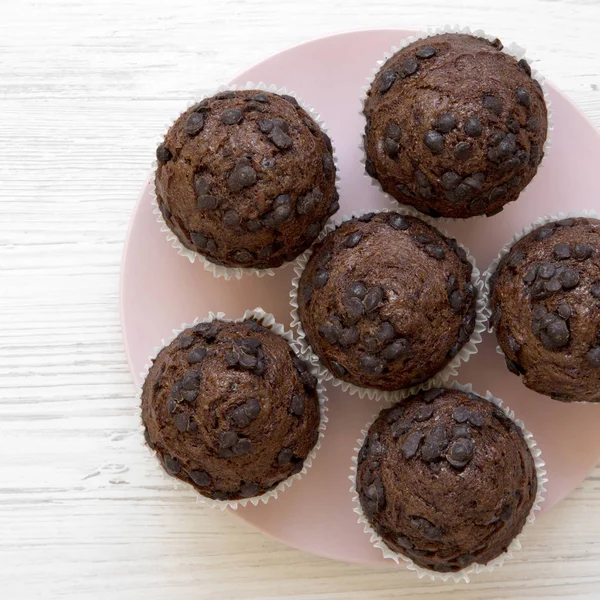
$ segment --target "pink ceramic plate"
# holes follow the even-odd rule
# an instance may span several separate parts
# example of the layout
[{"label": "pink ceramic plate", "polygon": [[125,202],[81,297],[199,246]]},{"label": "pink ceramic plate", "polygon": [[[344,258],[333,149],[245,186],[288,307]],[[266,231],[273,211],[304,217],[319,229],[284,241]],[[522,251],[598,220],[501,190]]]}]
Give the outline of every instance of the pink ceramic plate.
[{"label": "pink ceramic plate", "polygon": [[[198,263],[192,264],[170,246],[152,214],[149,179],[133,214],[123,257],[121,293],[122,326],[128,360],[136,382],[154,347],[182,323],[207,315],[208,311],[224,311],[228,317],[238,317],[248,308],[263,307],[285,325],[289,325],[289,290],[293,272],[290,265],[277,271],[274,277],[245,276],[240,280],[216,279]],[[375,30],[353,32],[316,40],[285,51],[261,63],[235,78],[232,83],[263,82],[292,89],[320,112],[329,129],[339,158],[341,206],[339,216],[361,209],[387,206],[385,199],[363,174],[359,145],[364,123],[359,113],[361,89],[376,62],[391,46],[414,32],[402,30]],[[308,475],[269,504],[237,510],[237,515],[264,533],[302,550],[342,560],[365,563],[383,563],[381,552],[373,548],[352,511],[348,477],[354,445],[366,421],[381,407],[374,401],[344,394],[339,387],[329,386],[330,420],[324,442]],[[473,252],[482,273],[512,234],[541,215],[583,208],[600,209],[600,180],[596,175],[600,160],[600,136],[579,111],[556,88],[549,86],[555,122],[552,150],[536,178],[519,199],[497,216],[456,223],[440,222]],[[548,510],[580,484],[600,456],[600,406],[566,405],[532,393],[505,369],[502,357],[495,353],[495,338],[487,333],[478,354],[460,370],[460,382],[472,382],[475,390],[484,393],[488,389],[505,400],[535,436],[547,463],[549,482],[544,510]]]}]

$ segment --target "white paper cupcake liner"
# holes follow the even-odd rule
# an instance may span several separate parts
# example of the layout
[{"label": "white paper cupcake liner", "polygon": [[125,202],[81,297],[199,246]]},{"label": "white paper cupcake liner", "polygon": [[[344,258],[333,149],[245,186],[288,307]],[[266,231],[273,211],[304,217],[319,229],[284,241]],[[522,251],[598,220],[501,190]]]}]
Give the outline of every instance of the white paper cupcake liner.
[{"label": "white paper cupcake liner", "polygon": [[[233,278],[240,279],[245,275],[255,275],[259,277],[275,274],[275,269],[271,268],[263,269],[235,267],[227,267],[213,263],[203,255],[186,248],[167,224],[159,208],[154,182],[150,187],[150,193],[152,200],[153,212],[160,227],[161,232],[165,233],[167,240],[180,255],[185,257],[192,263],[197,261],[216,277],[223,277],[226,281]],[[250,80],[243,85],[222,85],[210,93],[194,100],[188,107],[179,113],[165,130],[161,138],[157,139],[157,146],[162,143],[166,134],[174,121],[183,112],[204,99],[224,91],[247,90],[259,90],[266,91],[281,95],[286,94],[295,98],[299,104],[319,126],[322,131],[328,135],[328,130],[320,115],[312,106],[302,99],[292,90],[288,91],[286,87],[278,87],[273,84],[268,85],[263,82],[255,84]],[[332,156],[336,171],[335,185],[337,190],[340,178],[338,161],[333,140],[332,141]],[[156,173],[158,164],[155,159],[152,164],[152,172]],[[281,268],[293,261],[288,261],[276,268]]]},{"label": "white paper cupcake liner", "polygon": [[[244,507],[249,503],[255,506],[261,503],[266,504],[271,498],[276,499],[278,495],[290,487],[294,481],[302,478],[311,466],[320,447],[326,430],[328,420],[327,413],[327,399],[322,379],[313,367],[313,374],[317,375],[318,383],[317,388],[320,410],[319,436],[315,445],[304,461],[302,470],[279,483],[277,487],[259,496],[237,500],[229,500],[221,501],[208,498],[199,493],[197,489],[189,484],[170,475],[162,468],[162,462],[157,460],[156,454],[144,441],[144,426],[141,413],[141,399],[142,387],[139,388],[138,399],[140,408],[139,419],[140,441],[152,456],[154,462],[164,477],[164,481],[171,484],[175,490],[183,486],[190,487],[196,494],[198,503],[223,510],[228,508],[236,509],[240,506]],[[253,310],[247,310],[241,318],[233,319],[225,318],[225,313],[220,312],[216,313],[209,312],[209,316],[203,319],[196,318],[191,324],[182,324],[180,328],[173,330],[173,334],[168,340],[162,339],[161,345],[154,348],[153,356],[151,356],[140,375],[142,383],[145,381],[154,360],[160,351],[169,344],[184,330],[200,323],[207,323],[216,319],[227,322],[240,322],[253,318],[265,327],[286,340],[299,356],[299,344],[294,340],[292,333],[279,324],[271,313],[267,313],[260,307]]]},{"label": "white paper cupcake liner", "polygon": [[[361,399],[367,396],[378,401],[390,402],[410,395],[425,387],[427,382],[408,388],[392,391],[384,391],[373,388],[360,387],[346,381],[336,378],[320,361],[317,355],[308,342],[299,317],[298,293],[300,278],[312,254],[312,247],[297,258],[294,264],[295,276],[292,280],[292,288],[290,292],[291,318],[291,326],[296,328],[297,334],[297,341],[300,347],[302,356],[313,364],[319,366],[319,374],[325,382],[330,382],[335,386],[341,386],[342,390],[351,394],[358,394]],[[476,307],[476,318],[474,330],[468,342],[464,345],[456,356],[439,372],[428,381],[439,379],[446,381],[451,377],[457,375],[457,370],[462,363],[466,363],[477,350],[477,346],[482,340],[482,334],[486,328],[485,300],[483,290],[483,282],[480,277],[480,272],[473,257],[465,246],[459,243],[459,246],[465,250],[468,260],[473,267],[471,281],[474,288],[477,292]],[[338,222],[334,223],[330,222],[326,225],[315,243],[319,242],[329,233],[351,219],[370,213],[394,212],[403,215],[413,216],[429,224],[446,237],[451,237],[447,231],[439,226],[439,222],[432,218],[424,215],[411,207],[399,206],[388,209],[365,209],[344,217]]]},{"label": "white paper cupcake liner", "polygon": [[[468,27],[460,27],[456,25],[447,25],[434,29],[430,28],[426,31],[421,31],[400,41],[398,45],[392,46],[391,50],[385,53],[382,59],[378,60],[370,75],[366,78],[366,85],[362,87],[363,94],[360,100],[360,117],[364,120],[364,105],[367,98],[367,94],[377,74],[386,61],[399,51],[418,40],[446,33],[455,33],[472,35],[493,41],[498,37],[488,34],[480,29],[473,30]],[[542,168],[551,149],[551,135],[554,128],[554,124],[550,96],[547,89],[544,76],[531,66],[532,62],[526,55],[526,49],[514,43],[503,47],[502,51],[518,60],[525,58],[531,68],[532,78],[537,80],[542,89],[547,110],[547,136],[543,147],[544,157],[538,168]],[[395,205],[399,202],[389,194],[384,191],[378,179],[369,176],[364,169],[367,158],[362,134],[360,140],[361,164],[363,168],[363,176],[369,179],[372,186],[377,187],[390,203]],[[446,221],[465,221],[460,219],[445,217],[439,217]],[[472,219],[485,218],[485,214],[470,218]]]},{"label": "white paper cupcake liner", "polygon": [[[537,490],[535,500],[521,532],[513,539],[506,552],[493,559],[486,564],[473,563],[464,569],[450,573],[439,573],[419,566],[403,554],[394,552],[375,531],[364,514],[356,487],[356,482],[358,463],[358,454],[364,442],[370,427],[379,415],[373,415],[370,421],[361,432],[361,436],[357,441],[357,445],[350,470],[351,491],[354,507],[353,511],[357,514],[357,522],[363,526],[365,533],[369,535],[372,545],[381,550],[384,558],[392,560],[398,564],[404,563],[408,569],[415,572],[420,579],[427,577],[432,580],[451,581],[455,583],[463,581],[468,583],[472,575],[491,571],[502,566],[505,560],[512,558],[514,553],[521,548],[521,542],[529,526],[536,520],[535,512],[540,510],[546,490],[545,484],[549,481],[546,476],[545,463],[541,457],[541,452],[531,434],[520,419],[516,419],[514,413],[509,407],[503,406],[503,401],[497,398],[488,391],[484,397],[500,408],[520,429],[534,460],[537,479]],[[430,387],[443,387],[453,389],[457,389],[466,393],[473,393],[471,384],[463,385],[455,381],[445,386],[443,381],[438,381]]]},{"label": "white paper cupcake liner", "polygon": [[[496,270],[502,258],[508,254],[516,242],[517,242],[534,230],[550,222],[570,218],[591,218],[600,220],[600,214],[591,209],[589,210],[571,211],[567,213],[561,212],[552,215],[548,215],[540,217],[512,236],[511,240],[502,247],[498,255],[490,265],[482,276],[484,301],[484,313],[487,324],[487,331],[492,334],[494,330],[491,324],[491,296],[490,281],[493,274]],[[502,356],[506,356],[498,344],[495,351]],[[586,401],[573,401],[579,404],[586,404]]]}]

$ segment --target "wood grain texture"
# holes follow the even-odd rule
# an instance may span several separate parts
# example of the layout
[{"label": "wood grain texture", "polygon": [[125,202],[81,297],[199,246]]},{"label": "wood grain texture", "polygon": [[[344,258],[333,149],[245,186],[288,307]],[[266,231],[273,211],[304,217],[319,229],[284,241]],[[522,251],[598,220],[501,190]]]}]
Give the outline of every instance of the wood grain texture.
[{"label": "wood grain texture", "polygon": [[507,41],[520,41],[537,60],[535,65],[563,90],[600,126],[600,53],[596,42],[600,19],[600,5],[593,0],[504,1],[493,5],[482,1],[344,0],[289,2],[273,0],[53,0],[1,0],[0,17],[0,455],[0,597],[12,600],[43,598],[180,600],[190,598],[409,598],[417,596],[440,599],[574,598],[598,599],[600,591],[600,467],[560,506],[536,522],[519,557],[496,573],[479,577],[469,587],[422,582],[403,570],[343,564],[300,553],[255,533],[230,515],[199,508],[189,490],[173,490],[153,474],[139,439],[135,392],[125,359],[119,324],[119,266],[129,217],[166,124],[196,95],[217,86],[267,55],[308,39],[347,29],[377,27],[425,28],[450,22],[482,27]]}]

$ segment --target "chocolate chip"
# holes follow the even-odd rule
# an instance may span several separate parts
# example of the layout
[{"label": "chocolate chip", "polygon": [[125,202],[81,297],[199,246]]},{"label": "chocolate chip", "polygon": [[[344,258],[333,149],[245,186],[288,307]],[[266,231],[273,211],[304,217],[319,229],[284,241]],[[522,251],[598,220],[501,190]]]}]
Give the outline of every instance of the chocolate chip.
[{"label": "chocolate chip", "polygon": [[324,171],[329,172],[335,171],[335,167],[334,162],[332,156],[328,153],[324,153],[322,156],[322,163]]},{"label": "chocolate chip", "polygon": [[402,216],[396,213],[391,213],[388,218],[388,222],[391,227],[396,230],[405,230],[410,227],[410,223]]},{"label": "chocolate chip", "polygon": [[286,94],[281,94],[280,98],[281,97],[293,106],[297,108],[300,107],[296,98],[290,95]]},{"label": "chocolate chip", "polygon": [[415,54],[418,58],[425,59],[429,59],[435,56],[437,52],[435,48],[431,46],[423,46],[416,51]]},{"label": "chocolate chip", "polygon": [[490,200],[491,202],[495,202],[501,198],[505,198],[503,197],[506,196],[507,191],[506,185],[502,184],[492,190],[490,194]]},{"label": "chocolate chip", "polygon": [[573,257],[579,260],[584,260],[588,258],[592,255],[594,249],[591,245],[587,244],[576,244],[573,249]]},{"label": "chocolate chip", "polygon": [[395,538],[395,541],[398,546],[403,548],[407,550],[409,550],[413,547],[413,543],[406,537],[401,535]]},{"label": "chocolate chip", "polygon": [[174,418],[174,423],[177,429],[182,433],[186,432],[188,428],[189,421],[188,416],[182,413],[177,413]]},{"label": "chocolate chip", "polygon": [[565,218],[567,219],[562,219],[555,222],[556,226],[563,227],[572,227],[575,223],[574,219],[570,218]]},{"label": "chocolate chip", "polygon": [[527,59],[520,59],[518,62],[519,67],[524,70],[527,75],[531,77],[532,73],[531,68],[526,60]]},{"label": "chocolate chip", "polygon": [[477,412],[469,412],[468,418],[468,422],[472,425],[476,427],[482,427],[485,423],[485,417],[481,414]]},{"label": "chocolate chip", "polygon": [[349,298],[356,297],[363,300],[367,292],[366,285],[361,281],[356,281],[351,283],[346,292],[346,296]]},{"label": "chocolate chip", "polygon": [[236,165],[228,177],[227,184],[230,191],[237,192],[256,183],[257,179],[256,171],[252,168],[250,160],[243,158],[237,161]]},{"label": "chocolate chip", "polygon": [[545,287],[545,283],[542,281],[536,281],[531,288],[530,292],[533,299],[536,300],[540,300],[546,298],[548,294]]},{"label": "chocolate chip", "polygon": [[313,211],[317,206],[322,199],[322,193],[318,188],[298,198],[296,206],[296,210],[300,216],[306,215]]},{"label": "chocolate chip", "polygon": [[427,245],[424,249],[427,254],[437,260],[443,260],[445,257],[445,251],[442,245]]},{"label": "chocolate chip", "polygon": [[535,132],[539,131],[540,127],[540,122],[538,118],[534,116],[531,116],[527,119],[526,126],[529,131]]},{"label": "chocolate chip", "polygon": [[269,133],[273,129],[274,125],[273,120],[269,119],[266,119],[258,121],[258,125],[261,132],[267,134],[265,133]]},{"label": "chocolate chip", "polygon": [[531,103],[531,99],[529,93],[525,88],[520,87],[516,89],[517,98],[518,102],[526,107],[529,107]]},{"label": "chocolate chip", "polygon": [[572,311],[571,307],[567,304],[563,304],[558,307],[557,312],[562,319],[567,320],[572,316]]},{"label": "chocolate chip", "polygon": [[502,113],[503,105],[500,99],[494,96],[490,95],[485,95],[483,101],[483,107],[499,117]]},{"label": "chocolate chip", "polygon": [[167,472],[172,475],[176,475],[181,471],[181,467],[177,459],[167,454],[166,453],[163,457],[164,466]]},{"label": "chocolate chip", "polygon": [[421,450],[421,458],[426,462],[430,462],[440,457],[442,453],[448,445],[449,441],[445,425],[441,424],[438,424],[431,428],[425,438],[423,446]]},{"label": "chocolate chip", "polygon": [[510,131],[515,134],[519,133],[519,132],[521,128],[519,121],[515,119],[509,119],[507,126],[508,126],[509,131]]},{"label": "chocolate chip", "polygon": [[199,209],[204,210],[212,210],[216,209],[219,205],[220,201],[218,197],[211,195],[202,195],[197,198],[197,205]]},{"label": "chocolate chip", "polygon": [[364,307],[367,313],[371,312],[379,307],[379,305],[383,302],[385,295],[384,289],[379,286],[375,286],[368,291],[364,299]]},{"label": "chocolate chip", "polygon": [[458,423],[463,423],[468,420],[470,416],[470,412],[468,408],[463,405],[459,405],[461,406],[456,407],[453,412],[453,416],[454,420]]},{"label": "chocolate chip", "polygon": [[402,64],[402,74],[405,76],[409,76],[417,72],[419,66],[417,60],[411,58],[407,58],[409,59],[404,60]]},{"label": "chocolate chip", "polygon": [[483,127],[481,123],[478,118],[471,117],[466,120],[463,128],[466,135],[470,137],[479,137],[483,131]]},{"label": "chocolate chip", "polygon": [[237,211],[233,210],[228,210],[223,216],[222,221],[227,227],[234,228],[239,226],[241,222],[241,219]]},{"label": "chocolate chip", "polygon": [[344,300],[344,304],[348,318],[353,322],[356,322],[363,315],[365,311],[365,307],[361,301],[358,298],[354,297],[349,298],[345,297]]},{"label": "chocolate chip", "polygon": [[244,498],[248,498],[253,497],[258,495],[259,491],[259,485],[253,481],[249,483],[245,483],[240,489],[240,496]]},{"label": "chocolate chip", "polygon": [[228,449],[233,447],[238,441],[238,434],[233,431],[225,431],[220,433],[219,438],[219,449]]},{"label": "chocolate chip", "polygon": [[541,333],[541,339],[543,346],[547,349],[554,349],[562,347],[568,344],[570,336],[568,328],[565,322],[561,320],[557,320],[551,324],[544,330]]},{"label": "chocolate chip", "polygon": [[555,274],[556,270],[555,266],[550,263],[544,263],[538,266],[537,274],[543,279],[550,279]]},{"label": "chocolate chip", "polygon": [[155,444],[154,443],[151,439],[148,431],[147,428],[144,428],[144,437],[147,444],[151,449],[154,449],[155,448]]},{"label": "chocolate chip", "polygon": [[456,290],[452,292],[449,298],[449,302],[452,309],[457,312],[461,310],[463,306],[464,302],[464,295],[460,290]]},{"label": "chocolate chip", "polygon": [[373,374],[378,375],[382,373],[385,367],[385,362],[380,358],[376,356],[368,354],[364,354],[360,360],[360,365],[363,370],[369,373]]},{"label": "chocolate chip", "polygon": [[422,188],[430,187],[431,185],[427,177],[422,171],[418,170],[416,170],[414,174],[415,180],[418,186]]},{"label": "chocolate chip", "polygon": [[230,90],[226,90],[218,93],[214,95],[214,99],[218,100],[231,99],[235,97],[235,92]]},{"label": "chocolate chip", "polygon": [[420,407],[417,411],[414,416],[415,421],[419,422],[423,422],[429,420],[432,416],[434,411],[432,405],[425,405]]},{"label": "chocolate chip", "polygon": [[236,251],[232,254],[232,258],[236,263],[241,264],[246,264],[254,260],[253,254],[249,251],[245,249],[241,249]]},{"label": "chocolate chip", "polygon": [[156,153],[156,157],[159,163],[165,164],[172,159],[172,153],[168,149],[164,143],[157,147]]},{"label": "chocolate chip", "polygon": [[400,149],[400,144],[396,141],[389,138],[386,138],[383,143],[384,150],[387,155],[391,157],[395,157],[398,153]]},{"label": "chocolate chip", "polygon": [[274,127],[271,131],[268,136],[269,138],[276,147],[280,149],[288,149],[292,144],[292,138],[279,127]]},{"label": "chocolate chip", "polygon": [[451,443],[446,454],[446,458],[451,465],[456,468],[462,468],[467,465],[470,460],[471,460],[474,448],[474,444],[473,440],[467,437],[460,437]]},{"label": "chocolate chip", "polygon": [[339,363],[335,361],[331,361],[332,370],[333,374],[337,377],[344,377],[348,372],[346,368],[342,365]]},{"label": "chocolate chip", "polygon": [[467,423],[461,423],[453,426],[452,433],[452,438],[469,438],[471,434],[471,429]]},{"label": "chocolate chip", "polygon": [[394,187],[402,194],[409,197],[410,198],[414,197],[414,195],[410,188],[403,183],[399,183]]},{"label": "chocolate chip", "polygon": [[290,410],[293,415],[300,417],[304,415],[305,411],[305,403],[306,405],[305,397],[301,395],[296,394],[292,396],[290,407]]},{"label": "chocolate chip", "polygon": [[259,401],[256,399],[250,399],[243,404],[235,408],[231,413],[231,419],[236,427],[241,428],[247,427],[250,423],[256,419],[260,413],[261,407]]},{"label": "chocolate chip", "polygon": [[313,285],[314,289],[319,289],[325,286],[329,278],[329,272],[324,269],[319,269],[316,274],[313,280]]},{"label": "chocolate chip", "polygon": [[197,346],[187,354],[187,360],[189,364],[194,364],[202,361],[205,357],[207,353],[207,349],[201,346]]},{"label": "chocolate chip", "polygon": [[574,269],[570,269],[568,268],[560,273],[559,278],[561,284],[564,289],[571,289],[577,286],[580,280],[579,272]]},{"label": "chocolate chip", "polygon": [[283,448],[279,453],[277,457],[277,462],[280,467],[287,464],[292,460],[293,456],[293,451],[289,448]]},{"label": "chocolate chip", "polygon": [[234,109],[228,109],[222,112],[220,116],[222,123],[229,125],[233,125],[239,123],[242,119],[243,114],[241,110],[233,108]]},{"label": "chocolate chip", "polygon": [[432,523],[426,519],[421,517],[412,517],[411,520],[413,525],[421,534],[424,538],[431,541],[435,541],[440,539],[444,532],[441,528],[437,527]]},{"label": "chocolate chip", "polygon": [[246,438],[243,438],[238,440],[232,448],[232,451],[235,456],[240,456],[249,454],[252,450],[252,445],[250,440]]},{"label": "chocolate chip", "polygon": [[600,347],[595,347],[588,351],[586,355],[587,360],[591,366],[595,368],[600,367]]},{"label": "chocolate chip", "polygon": [[438,154],[442,152],[445,144],[443,135],[438,132],[434,130],[430,130],[424,134],[423,139],[424,143],[429,149],[433,154]]},{"label": "chocolate chip", "polygon": [[384,508],[385,504],[385,491],[380,477],[378,475],[374,480],[372,484],[365,488],[363,502],[367,502],[363,507],[366,515],[371,517],[377,512]]},{"label": "chocolate chip", "polygon": [[554,245],[554,253],[555,257],[559,260],[563,260],[571,258],[571,249],[569,245],[565,243],[559,243]]},{"label": "chocolate chip", "polygon": [[381,74],[379,84],[379,93],[384,94],[391,88],[395,81],[397,76],[394,70],[388,69]]},{"label": "chocolate chip", "polygon": [[312,298],[313,290],[312,284],[308,283],[303,286],[302,291],[302,295],[305,302],[306,303],[310,302],[311,298]]},{"label": "chocolate chip", "polygon": [[600,298],[600,281],[598,281],[591,285],[590,290],[591,295],[595,298]]},{"label": "chocolate chip", "polygon": [[454,149],[454,157],[460,160],[465,160],[469,158],[471,154],[472,149],[472,145],[468,142],[462,142],[457,143]]},{"label": "chocolate chip", "polygon": [[446,113],[439,116],[437,120],[435,125],[435,129],[440,132],[444,134],[449,132],[456,127],[457,122],[455,117],[450,113]]},{"label": "chocolate chip", "polygon": [[512,268],[517,268],[525,259],[525,252],[518,250],[510,253],[507,261],[507,265]]},{"label": "chocolate chip", "polygon": [[504,138],[498,145],[497,147],[498,157],[503,158],[513,154],[516,150],[516,137],[513,133],[508,133]]},{"label": "chocolate chip", "polygon": [[398,124],[391,122],[386,125],[384,132],[386,137],[396,141],[399,141],[401,137],[401,129]]},{"label": "chocolate chip", "polygon": [[194,471],[190,471],[189,475],[191,479],[197,486],[201,487],[205,487],[209,486],[212,480],[210,476],[207,472],[199,470]]},{"label": "chocolate chip", "polygon": [[550,293],[555,293],[561,290],[562,286],[562,285],[558,277],[555,277],[550,280],[546,282],[545,287],[546,291]]},{"label": "chocolate chip", "polygon": [[405,459],[409,459],[416,455],[420,445],[423,435],[420,431],[415,431],[406,436],[402,444],[401,450]]},{"label": "chocolate chip", "polygon": [[181,380],[181,385],[183,390],[193,390],[198,388],[203,374],[199,371],[187,371]]},{"label": "chocolate chip", "polygon": [[202,130],[204,126],[204,114],[195,112],[190,114],[186,120],[183,128],[185,133],[194,136],[198,134]]},{"label": "chocolate chip", "polygon": [[389,344],[381,353],[382,358],[388,361],[392,361],[406,354],[410,351],[410,345],[406,339],[401,338]]},{"label": "chocolate chip", "polygon": [[199,323],[192,328],[195,334],[206,340],[208,342],[212,342],[217,336],[220,330],[220,324],[217,322],[202,322],[204,323]]},{"label": "chocolate chip", "polygon": [[360,241],[364,234],[360,231],[355,231],[347,236],[344,241],[344,246],[348,248],[354,248]]},{"label": "chocolate chip", "polygon": [[440,181],[442,186],[445,190],[453,190],[461,183],[462,179],[456,172],[452,171],[446,171],[442,176]]},{"label": "chocolate chip", "polygon": [[395,331],[393,325],[388,321],[384,321],[380,323],[380,324],[376,332],[375,331],[375,336],[379,341],[384,342],[388,342],[394,339],[395,335]]},{"label": "chocolate chip", "polygon": [[425,403],[429,403],[433,402],[433,401],[444,393],[444,389],[438,388],[434,388],[429,390],[428,390],[423,393],[423,400]]},{"label": "chocolate chip", "polygon": [[456,276],[454,275],[450,275],[446,283],[446,290],[449,297],[451,296],[452,292],[458,289],[458,280]]},{"label": "chocolate chip", "polygon": [[347,348],[357,343],[360,339],[360,335],[358,329],[354,327],[350,327],[342,330],[339,336],[339,342],[342,347]]},{"label": "chocolate chip", "polygon": [[263,227],[258,219],[249,219],[246,224],[247,229],[252,232],[254,233],[258,231]]}]

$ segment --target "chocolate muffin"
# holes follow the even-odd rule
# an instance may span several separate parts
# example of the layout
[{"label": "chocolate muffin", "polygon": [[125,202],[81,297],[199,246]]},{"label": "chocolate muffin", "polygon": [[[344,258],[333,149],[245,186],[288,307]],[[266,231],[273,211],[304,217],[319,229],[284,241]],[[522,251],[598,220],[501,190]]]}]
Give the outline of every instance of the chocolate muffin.
[{"label": "chocolate muffin", "polygon": [[522,529],[535,501],[537,486],[535,463],[520,429],[499,407],[475,395],[454,389],[432,389],[410,397],[394,407],[383,410],[371,427],[359,453],[356,486],[363,512],[371,525],[393,551],[405,555],[424,568],[442,572],[458,571],[474,563],[485,564],[503,553]]},{"label": "chocolate muffin", "polygon": [[294,97],[256,90],[223,91],[191,107],[176,120],[157,150],[158,166],[155,177],[157,200],[165,221],[185,247],[203,255],[212,262],[230,267],[271,268],[295,258],[313,243],[327,219],[339,209],[335,180],[335,168],[330,140]]},{"label": "chocolate muffin", "polygon": [[389,391],[409,387],[426,381],[445,367],[469,339],[474,329],[476,318],[476,292],[471,281],[472,267],[463,248],[420,219],[392,212],[376,213],[372,213],[345,222],[316,245],[299,281],[298,296],[298,314],[308,342],[321,361],[334,376],[359,386]]},{"label": "chocolate muffin", "polygon": [[204,496],[219,500],[234,500],[261,495],[302,469],[304,461],[315,445],[319,437],[320,414],[316,380],[305,362],[298,358],[285,339],[265,328],[252,319],[242,322],[212,321],[186,329],[158,354],[143,385],[142,400],[142,416],[147,444],[154,450],[168,473],[190,484]]},{"label": "chocolate muffin", "polygon": [[520,376],[527,387],[558,400],[600,402],[600,221],[589,218],[570,218],[545,224],[530,233],[514,244],[509,253],[504,256],[490,279],[492,316],[491,324],[495,328],[498,342],[504,353],[509,370]]},{"label": "chocolate muffin", "polygon": [[383,189],[401,203],[411,205],[427,215],[462,218],[485,214],[490,216],[499,212],[507,202],[514,201],[535,175],[543,156],[543,148],[547,133],[547,111],[541,87],[531,75],[531,69],[524,59],[519,61],[503,52],[500,40],[491,41],[470,35],[449,33],[418,40],[396,53],[383,65],[373,81],[364,106],[364,113],[367,120],[364,139],[367,174],[379,180]]}]

